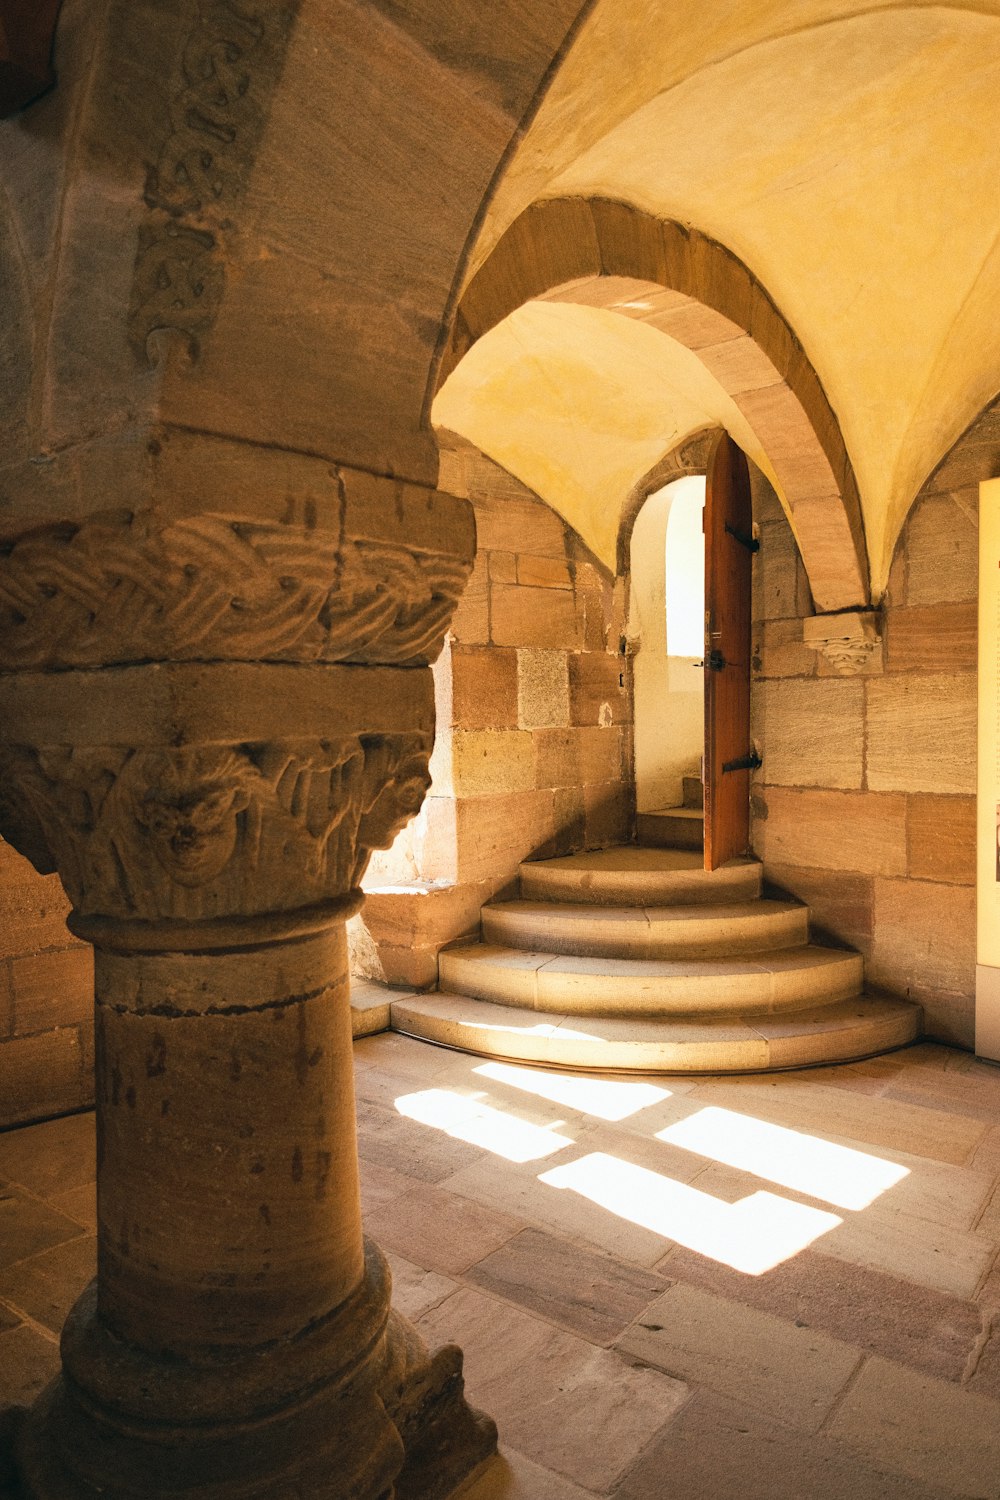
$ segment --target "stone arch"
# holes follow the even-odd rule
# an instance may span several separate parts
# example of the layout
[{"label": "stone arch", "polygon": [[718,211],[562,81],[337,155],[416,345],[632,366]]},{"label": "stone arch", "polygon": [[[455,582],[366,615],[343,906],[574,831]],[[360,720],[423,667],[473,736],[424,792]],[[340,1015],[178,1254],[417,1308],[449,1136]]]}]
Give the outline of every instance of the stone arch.
[{"label": "stone arch", "polygon": [[622,506],[617,545],[617,572],[623,575],[628,569],[632,533],[637,519],[648,498],[658,490],[676,479],[706,473],[709,453],[718,429],[707,429],[702,432],[691,435],[675,446],[656,463],[633,487]]},{"label": "stone arch", "polygon": [[610,199],[562,198],[536,202],[513,223],[461,295],[435,377],[439,385],[480,337],[525,302],[537,299],[583,302],[643,321],[693,351],[742,412],[770,460],[803,557],[818,609],[825,611],[863,606],[869,599],[864,528],[857,485],[839,425],[817,375],[796,336],[752,272],[724,246],[695,230]]}]

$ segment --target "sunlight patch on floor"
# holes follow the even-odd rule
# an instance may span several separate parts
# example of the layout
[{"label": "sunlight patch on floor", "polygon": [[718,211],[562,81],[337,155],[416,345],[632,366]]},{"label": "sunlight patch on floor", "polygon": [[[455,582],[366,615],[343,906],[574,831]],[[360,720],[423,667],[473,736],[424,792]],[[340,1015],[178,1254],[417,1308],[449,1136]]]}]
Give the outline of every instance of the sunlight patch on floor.
[{"label": "sunlight patch on floor", "polygon": [[406,1117],[487,1150],[512,1162],[521,1163],[539,1160],[574,1144],[573,1140],[550,1127],[536,1125],[496,1109],[480,1100],[444,1089],[431,1089],[398,1097],[394,1103],[398,1112]]},{"label": "sunlight patch on floor", "polygon": [[671,1091],[648,1083],[609,1080],[551,1072],[496,1062],[489,1062],[475,1068],[474,1073],[565,1106],[579,1112],[611,1122],[618,1122],[671,1096]]},{"label": "sunlight patch on floor", "polygon": [[575,1192],[621,1218],[745,1274],[760,1275],[796,1255],[844,1221],[837,1216],[760,1190],[733,1204],[606,1153],[595,1153],[540,1174],[539,1180],[554,1187]]},{"label": "sunlight patch on floor", "polygon": [[858,1210],[869,1206],[879,1196],[909,1174],[909,1169],[898,1164],[788,1128],[718,1107],[708,1107],[657,1132],[657,1139],[845,1209]]}]

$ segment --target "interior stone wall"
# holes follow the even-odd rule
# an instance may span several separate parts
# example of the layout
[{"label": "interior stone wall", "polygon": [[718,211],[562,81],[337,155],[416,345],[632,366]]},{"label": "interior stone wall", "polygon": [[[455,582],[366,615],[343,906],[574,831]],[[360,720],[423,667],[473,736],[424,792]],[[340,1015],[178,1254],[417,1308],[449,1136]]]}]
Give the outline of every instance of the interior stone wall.
[{"label": "interior stone wall", "polygon": [[450,640],[436,666],[438,723],[431,790],[420,813],[388,853],[374,856],[364,883],[368,901],[352,932],[354,973],[420,987],[436,982],[438,949],[445,943],[477,930],[481,904],[499,892],[513,894],[520,861],[553,856],[630,840],[634,826],[630,680],[624,642],[624,581],[615,582],[568,526],[526,487],[471,446],[458,442],[443,453],[441,487],[469,498],[475,505],[478,545],[475,569],[454,617]]},{"label": "interior stone wall", "polygon": [[839,676],[824,658],[802,644],[802,618],[811,611],[808,585],[787,519],[765,481],[755,483],[755,507],[762,543],[755,572],[753,731],[764,759],[753,789],[753,844],[771,890],[787,892],[811,904],[816,930],[863,953],[870,986],[923,1004],[928,1035],[971,1048],[974,1039],[976,722],[977,702],[978,479],[984,466],[982,446],[972,442],[943,465],[917,497],[897,546],[882,616],[882,641],[859,676]]},{"label": "interior stone wall", "polygon": [[93,960],[91,947],[72,938],[64,923],[70,907],[57,875],[39,876],[25,858],[0,839],[0,1127],[80,1109],[93,1104]]}]

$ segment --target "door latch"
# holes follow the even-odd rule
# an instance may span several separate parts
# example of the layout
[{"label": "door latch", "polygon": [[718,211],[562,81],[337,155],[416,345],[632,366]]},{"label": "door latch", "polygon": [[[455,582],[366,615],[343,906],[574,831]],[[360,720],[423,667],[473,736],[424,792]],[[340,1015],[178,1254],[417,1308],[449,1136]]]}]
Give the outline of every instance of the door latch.
[{"label": "door latch", "polygon": [[705,664],[710,669],[714,671],[720,671],[725,669],[727,662],[722,652],[717,649],[713,649],[708,654],[705,660]]}]

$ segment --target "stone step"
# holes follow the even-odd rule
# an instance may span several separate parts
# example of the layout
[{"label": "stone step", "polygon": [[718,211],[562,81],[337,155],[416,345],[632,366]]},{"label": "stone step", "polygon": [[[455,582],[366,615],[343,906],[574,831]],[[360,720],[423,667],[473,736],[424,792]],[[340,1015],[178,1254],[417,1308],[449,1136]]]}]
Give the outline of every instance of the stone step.
[{"label": "stone step", "polygon": [[704,786],[700,775],[689,775],[682,778],[682,802],[685,807],[704,809]]},{"label": "stone step", "polygon": [[443,950],[439,957],[440,989],[509,1006],[548,1012],[618,1016],[757,1014],[792,1011],[857,996],[863,985],[863,960],[859,954],[808,945],[751,956],[678,961],[604,958],[536,952],[480,943]]},{"label": "stone step", "polygon": [[704,837],[704,813],[701,809],[684,806],[638,813],[636,823],[638,841],[643,845],[679,849],[702,849]]},{"label": "stone step", "polygon": [[921,1009],[907,1002],[861,996],[798,1012],[795,1016],[674,1018],[602,1018],[569,1014],[534,1015],[518,1009],[451,994],[411,996],[391,1003],[393,1029],[428,1041],[493,1058],[574,1069],[669,1073],[713,1073],[765,1071],[850,1061],[882,1053],[914,1041],[921,1032]]},{"label": "stone step", "polygon": [[748,901],[760,895],[762,866],[754,859],[734,860],[711,872],[704,871],[701,855],[693,851],[618,845],[613,848],[520,865],[521,895],[528,900],[582,902],[599,906],[699,905]]},{"label": "stone step", "polygon": [[643,959],[721,957],[807,944],[809,909],[792,901],[758,900],[700,905],[599,908],[585,903],[515,900],[483,906],[482,929],[485,942],[524,950],[603,957]]}]

